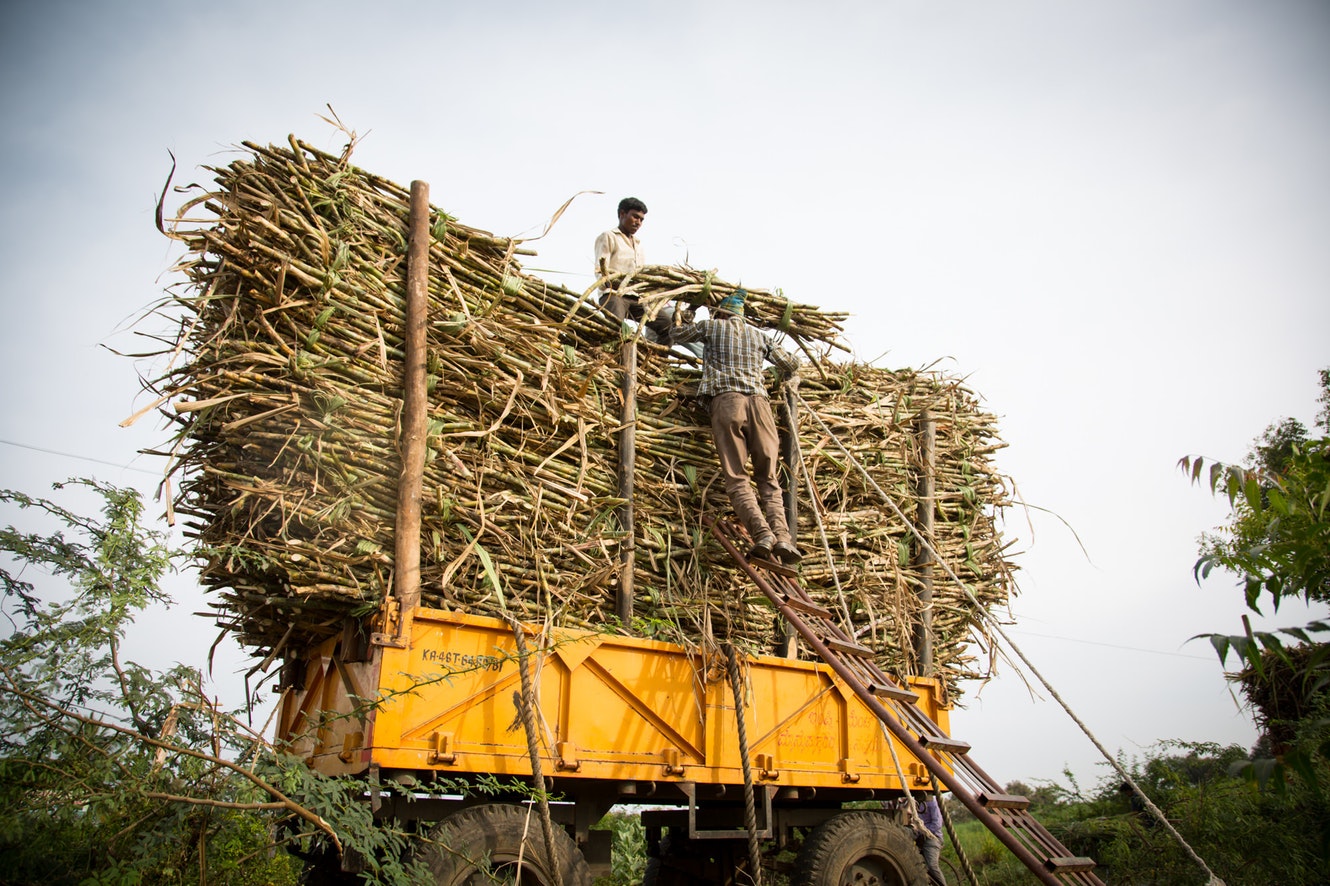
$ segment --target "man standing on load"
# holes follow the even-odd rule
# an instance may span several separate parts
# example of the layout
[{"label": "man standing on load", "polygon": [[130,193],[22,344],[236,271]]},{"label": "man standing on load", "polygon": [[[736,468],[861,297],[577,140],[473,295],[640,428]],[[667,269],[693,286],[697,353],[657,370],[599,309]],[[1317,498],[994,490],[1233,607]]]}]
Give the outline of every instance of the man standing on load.
[{"label": "man standing on load", "polygon": [[[751,559],[768,559],[773,552],[786,564],[796,563],[803,557],[795,545],[787,523],[778,471],[779,441],[765,383],[764,364],[769,361],[777,368],[778,378],[796,386],[799,361],[795,355],[775,344],[764,332],[747,323],[743,316],[746,291],[739,289],[722,300],[710,317],[670,328],[670,344],[703,343],[703,372],[698,394],[709,410],[713,435],[732,507],[755,543],[747,555]],[[757,490],[756,496],[746,469],[750,456]]]},{"label": "man standing on load", "polygon": [[[619,226],[601,234],[596,239],[594,252],[597,279],[602,281],[600,303],[604,310],[621,323],[627,318],[641,324],[646,310],[634,292],[623,291],[623,283],[645,265],[644,251],[636,234],[644,222],[647,209],[644,202],[632,196],[620,201],[618,208]],[[666,304],[647,324],[646,340],[657,343],[669,343],[669,328],[673,325],[674,307]],[[688,349],[695,356],[701,356],[701,345],[695,344]]]},{"label": "man standing on load", "polygon": [[646,264],[641,242],[636,236],[645,220],[647,208],[643,201],[634,197],[625,197],[618,205],[618,226],[599,235],[595,242],[595,274],[601,282],[601,306],[619,321],[630,319],[641,322],[645,310],[634,293],[620,292],[623,282]]}]

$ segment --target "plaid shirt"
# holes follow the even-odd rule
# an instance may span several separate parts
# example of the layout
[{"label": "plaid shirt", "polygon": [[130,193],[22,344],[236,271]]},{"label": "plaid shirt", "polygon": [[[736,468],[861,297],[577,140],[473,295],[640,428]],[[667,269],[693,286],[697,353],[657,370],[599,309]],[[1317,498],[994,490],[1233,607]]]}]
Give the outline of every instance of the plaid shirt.
[{"label": "plaid shirt", "polygon": [[795,375],[800,364],[797,356],[776,345],[764,332],[749,324],[741,317],[731,315],[724,319],[705,319],[674,328],[671,333],[671,344],[680,344],[701,341],[703,345],[703,374],[698,392],[698,396],[713,396],[731,392],[767,396],[767,389],[764,376],[764,363],[770,361],[784,377]]}]

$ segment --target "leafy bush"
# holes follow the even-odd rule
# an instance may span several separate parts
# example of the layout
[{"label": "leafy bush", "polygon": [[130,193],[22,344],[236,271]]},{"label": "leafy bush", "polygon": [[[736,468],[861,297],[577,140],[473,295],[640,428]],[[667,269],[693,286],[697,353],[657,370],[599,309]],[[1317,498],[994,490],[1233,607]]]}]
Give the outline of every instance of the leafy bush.
[{"label": "leafy bush", "polygon": [[[354,851],[372,861],[365,882],[404,884],[418,882],[403,859],[408,834],[374,823],[357,783],[318,776],[298,761],[280,755],[241,719],[222,710],[205,694],[198,671],[178,666],[159,674],[124,658],[123,642],[128,625],[147,606],[170,604],[159,583],[180,555],[167,547],[164,534],[144,528],[138,493],[90,481],[76,481],[102,498],[100,517],[83,517],[52,501],[0,489],[0,501],[54,520],[61,528],[47,535],[8,527],[0,532],[0,604],[13,629],[0,643],[0,856],[0,883],[84,886],[207,883],[216,886],[284,886],[295,883],[302,865],[279,847],[288,844],[314,849],[317,842]],[[47,575],[52,586],[39,590],[28,577],[34,573]]]}]

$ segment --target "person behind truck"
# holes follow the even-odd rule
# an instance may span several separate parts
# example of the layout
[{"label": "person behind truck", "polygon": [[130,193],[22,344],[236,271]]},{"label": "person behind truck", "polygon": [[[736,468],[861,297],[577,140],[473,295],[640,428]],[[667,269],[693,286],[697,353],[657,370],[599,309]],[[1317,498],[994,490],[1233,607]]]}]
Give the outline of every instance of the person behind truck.
[{"label": "person behind truck", "polygon": [[[710,413],[712,432],[732,507],[754,541],[749,559],[768,559],[774,552],[786,565],[798,562],[802,557],[788,529],[778,471],[778,437],[764,378],[764,363],[771,362],[788,384],[797,385],[798,358],[743,319],[746,291],[740,288],[717,304],[712,317],[670,327],[670,344],[703,343],[703,369],[698,395]],[[755,495],[746,467],[750,458],[757,490]]]},{"label": "person behind truck", "polygon": [[940,808],[935,797],[929,796],[917,801],[918,820],[922,827],[917,828],[917,844],[924,859],[930,882],[934,886],[948,886],[940,867],[940,857],[942,846],[943,823]]}]

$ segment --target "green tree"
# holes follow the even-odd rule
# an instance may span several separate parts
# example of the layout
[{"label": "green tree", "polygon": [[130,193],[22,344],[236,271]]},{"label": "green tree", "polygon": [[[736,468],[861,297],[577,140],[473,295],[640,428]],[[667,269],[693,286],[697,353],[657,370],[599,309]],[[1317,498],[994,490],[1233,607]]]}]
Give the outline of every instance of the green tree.
[{"label": "green tree", "polygon": [[[1282,886],[1324,883],[1324,865],[1316,850],[1317,825],[1304,792],[1292,791],[1280,795],[1252,790],[1242,779],[1231,774],[1231,767],[1247,759],[1243,747],[1171,741],[1158,743],[1147,756],[1126,764],[1130,776],[1227,886]],[[1207,878],[1172,835],[1144,812],[1116,778],[1105,781],[1088,804],[1077,810],[1077,820],[1060,831],[1069,850],[1094,857],[1102,867],[1101,876],[1108,883],[1206,884]]]},{"label": "green tree", "polygon": [[[1257,613],[1266,601],[1276,610],[1287,599],[1300,599],[1308,603],[1330,603],[1330,370],[1321,370],[1319,437],[1311,436],[1300,423],[1289,418],[1271,425],[1256,441],[1244,467],[1186,457],[1179,463],[1195,482],[1207,481],[1212,492],[1227,498],[1232,512],[1228,524],[1203,537],[1195,572],[1198,582],[1217,568],[1238,575],[1247,606]],[[1330,772],[1330,721],[1327,717],[1327,691],[1330,686],[1330,646],[1317,636],[1330,631],[1330,621],[1316,620],[1302,627],[1255,632],[1246,618],[1241,635],[1206,634],[1224,664],[1233,652],[1241,668],[1233,675],[1243,692],[1264,735],[1257,754],[1234,767],[1254,783],[1282,795],[1290,786],[1290,774],[1306,797],[1305,812],[1318,822],[1321,863],[1330,868],[1330,809],[1322,786]]]},{"label": "green tree", "polygon": [[[290,811],[257,781],[241,777],[261,743],[219,722],[223,717],[203,692],[198,672],[179,666],[159,675],[124,658],[125,629],[144,607],[168,603],[159,586],[176,558],[161,534],[142,527],[142,503],[136,493],[89,481],[75,481],[102,497],[100,517],[83,517],[49,500],[0,490],[0,501],[53,518],[63,527],[51,534],[22,532],[9,525],[0,532],[4,612],[13,628],[0,643],[0,858],[0,883],[107,884],[167,883],[276,884],[293,881],[296,866],[285,853],[272,853],[270,829],[277,809]],[[58,587],[39,590],[31,580],[39,574]]]},{"label": "green tree", "polygon": [[1255,442],[1244,467],[1210,461],[1197,457],[1185,457],[1180,464],[1198,483],[1206,476],[1213,492],[1227,496],[1233,515],[1225,527],[1202,536],[1201,555],[1196,567],[1198,579],[1208,576],[1216,567],[1241,577],[1248,607],[1257,612],[1264,597],[1277,609],[1286,598],[1300,598],[1310,602],[1330,602],[1330,368],[1320,372],[1322,410],[1316,423],[1323,436],[1313,438],[1296,419],[1285,419],[1270,426]]}]

